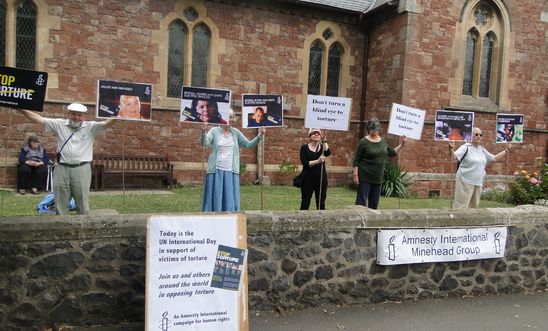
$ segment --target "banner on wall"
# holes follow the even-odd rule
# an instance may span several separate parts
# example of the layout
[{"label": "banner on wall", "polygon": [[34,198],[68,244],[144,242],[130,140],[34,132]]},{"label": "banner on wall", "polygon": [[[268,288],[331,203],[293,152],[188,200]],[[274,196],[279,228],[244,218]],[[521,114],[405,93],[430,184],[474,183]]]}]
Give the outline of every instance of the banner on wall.
[{"label": "banner on wall", "polygon": [[400,136],[405,136],[412,139],[420,140],[423,128],[425,117],[425,111],[393,103],[388,130],[388,133]]},{"label": "banner on wall", "polygon": [[279,127],[283,126],[283,95],[268,95],[242,94],[242,127],[245,128],[270,127]]},{"label": "banner on wall", "polygon": [[435,116],[435,135],[434,140],[439,141],[465,141],[470,142],[472,139],[472,131],[474,123],[474,112],[469,112],[455,111],[437,110]]},{"label": "banner on wall", "polygon": [[0,66],[0,105],[5,107],[38,111],[43,111],[43,107],[46,94],[48,74],[45,72],[41,72],[2,66]]},{"label": "banner on wall", "polygon": [[379,230],[377,244],[377,263],[383,265],[390,265],[420,263],[442,262],[499,258],[504,257],[507,234],[507,227],[490,227],[483,228],[419,229]]},{"label": "banner on wall", "polygon": [[198,123],[227,124],[229,121],[229,116],[231,101],[231,90],[190,87],[183,86],[182,90],[181,103],[180,122]]},{"label": "banner on wall", "polygon": [[246,227],[245,218],[240,214],[217,216],[152,216],[147,223],[146,282],[146,302],[145,325],[147,331],[158,330],[248,330],[247,302]]},{"label": "banner on wall", "polygon": [[497,114],[496,121],[496,143],[523,143],[524,129],[524,115],[520,114]]},{"label": "banner on wall", "polygon": [[141,121],[151,121],[152,97],[152,85],[140,83],[123,82],[107,80],[98,80],[97,87],[97,97],[96,116],[99,118],[116,118],[124,120]]},{"label": "banner on wall", "polygon": [[315,128],[342,131],[348,131],[350,119],[350,114],[352,101],[350,98],[334,97],[314,95],[307,95],[307,109],[305,119],[305,128]]}]

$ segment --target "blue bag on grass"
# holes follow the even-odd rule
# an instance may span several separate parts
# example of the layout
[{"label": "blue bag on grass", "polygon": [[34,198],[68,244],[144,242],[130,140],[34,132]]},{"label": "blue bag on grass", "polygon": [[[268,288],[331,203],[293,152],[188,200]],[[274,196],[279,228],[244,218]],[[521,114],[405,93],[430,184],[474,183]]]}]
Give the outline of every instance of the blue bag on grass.
[{"label": "blue bag on grass", "polygon": [[[54,193],[48,193],[43,199],[36,207],[38,212],[42,214],[55,214],[55,204]],[[76,208],[75,202],[73,198],[71,198],[69,205],[69,209],[71,210],[75,210]]]}]

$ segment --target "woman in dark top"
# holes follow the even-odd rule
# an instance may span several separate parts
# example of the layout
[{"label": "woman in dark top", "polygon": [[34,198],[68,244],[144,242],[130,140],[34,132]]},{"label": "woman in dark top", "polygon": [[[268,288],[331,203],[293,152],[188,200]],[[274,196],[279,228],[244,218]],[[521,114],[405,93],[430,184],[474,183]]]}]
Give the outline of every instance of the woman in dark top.
[{"label": "woman in dark top", "polygon": [[45,188],[46,180],[48,171],[47,167],[49,160],[47,152],[41,145],[38,136],[32,134],[28,139],[27,144],[22,148],[19,156],[18,177],[18,185],[20,194],[24,195],[29,188],[33,194],[38,194],[38,188]]},{"label": "woman in dark top", "polygon": [[316,209],[325,210],[326,193],[328,184],[327,179],[327,175],[324,163],[327,157],[331,154],[327,141],[322,136],[321,129],[309,129],[309,138],[310,142],[301,146],[300,153],[300,159],[303,166],[303,181],[301,189],[301,203],[300,210],[308,210],[313,192],[315,193],[316,205]]},{"label": "woman in dark top", "polygon": [[394,149],[390,148],[384,139],[380,137],[381,125],[377,118],[372,118],[367,124],[368,134],[365,138],[360,140],[356,150],[353,162],[353,180],[358,186],[357,195],[355,205],[367,206],[372,209],[378,209],[385,163],[388,157],[394,157],[401,151],[405,144],[406,136],[400,137],[400,144]]}]

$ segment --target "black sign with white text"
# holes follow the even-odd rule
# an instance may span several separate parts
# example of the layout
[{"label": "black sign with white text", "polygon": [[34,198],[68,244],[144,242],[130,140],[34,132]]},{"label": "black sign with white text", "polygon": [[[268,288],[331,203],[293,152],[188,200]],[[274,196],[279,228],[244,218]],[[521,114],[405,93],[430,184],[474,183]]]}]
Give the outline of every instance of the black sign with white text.
[{"label": "black sign with white text", "polygon": [[43,107],[46,93],[48,73],[44,72],[40,72],[1,66],[0,67],[0,106],[22,109],[26,109],[38,111],[43,111]]}]

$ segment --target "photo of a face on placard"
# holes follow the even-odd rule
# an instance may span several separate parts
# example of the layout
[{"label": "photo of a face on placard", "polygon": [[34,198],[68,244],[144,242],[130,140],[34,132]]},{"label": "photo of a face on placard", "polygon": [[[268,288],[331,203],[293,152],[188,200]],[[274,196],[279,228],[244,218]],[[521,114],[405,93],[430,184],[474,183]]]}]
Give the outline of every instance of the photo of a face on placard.
[{"label": "photo of a face on placard", "polygon": [[97,118],[116,118],[124,120],[141,121],[151,121],[151,111],[152,85],[148,84],[120,82],[114,81],[98,80],[97,107]]},{"label": "photo of a face on placard", "polygon": [[229,120],[230,104],[230,100],[231,92],[227,90],[201,88],[187,87],[183,87],[182,92],[180,118],[180,122],[199,123],[228,124]]},{"label": "photo of a face on placard", "polygon": [[497,114],[496,135],[496,143],[523,143],[523,135],[524,119],[524,115],[519,114],[515,115],[513,114]]},{"label": "photo of a face on placard", "polygon": [[283,97],[280,95],[262,95],[244,94],[242,97],[242,127],[245,128],[270,127],[281,127],[283,124]]},{"label": "photo of a face on placard", "polygon": [[472,139],[472,132],[474,121],[474,112],[468,112],[452,111],[436,110],[435,127],[435,135],[434,139],[437,141],[465,141],[470,142]]}]

